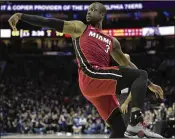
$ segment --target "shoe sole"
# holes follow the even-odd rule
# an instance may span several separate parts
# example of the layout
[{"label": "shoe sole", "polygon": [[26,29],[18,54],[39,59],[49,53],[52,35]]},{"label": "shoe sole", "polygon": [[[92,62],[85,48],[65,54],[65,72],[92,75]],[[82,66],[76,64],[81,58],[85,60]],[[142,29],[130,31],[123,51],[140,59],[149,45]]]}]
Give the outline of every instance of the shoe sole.
[{"label": "shoe sole", "polygon": [[133,133],[136,135],[132,135],[127,132],[125,132],[124,135],[126,138],[148,138],[144,135],[143,137],[139,137],[137,133]]},{"label": "shoe sole", "polygon": [[124,137],[129,138],[164,138],[162,137],[153,137],[147,136],[144,134],[140,136],[139,137],[138,133],[132,133],[134,132],[129,133],[126,131],[125,130]]}]

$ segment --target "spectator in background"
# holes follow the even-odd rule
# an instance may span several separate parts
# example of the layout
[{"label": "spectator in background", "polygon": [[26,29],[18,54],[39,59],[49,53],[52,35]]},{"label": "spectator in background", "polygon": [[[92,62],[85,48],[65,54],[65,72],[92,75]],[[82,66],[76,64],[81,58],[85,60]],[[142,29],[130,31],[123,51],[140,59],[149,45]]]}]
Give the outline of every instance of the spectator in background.
[{"label": "spectator in background", "polygon": [[66,123],[67,123],[67,127],[66,132],[69,134],[73,133],[73,128],[72,130],[73,124],[73,119],[72,115],[74,114],[69,113],[71,114],[67,114]]},{"label": "spectator in background", "polygon": [[82,126],[80,124],[80,118],[79,118],[77,113],[75,113],[73,117],[74,117],[73,120],[74,123],[72,129],[73,129],[73,133],[76,134],[81,134],[82,132]]},{"label": "spectator in background", "polygon": [[96,132],[96,125],[91,118],[89,119],[88,120],[88,121],[85,127],[85,132],[84,130],[85,134],[95,134]]},{"label": "spectator in background", "polygon": [[58,117],[56,111],[52,112],[52,121],[51,128],[54,133],[58,132],[57,131],[57,129]]},{"label": "spectator in background", "polygon": [[65,131],[66,123],[66,119],[64,114],[61,114],[59,118],[58,125],[59,123],[59,132]]},{"label": "spectator in background", "polygon": [[159,111],[160,119],[162,120],[166,120],[166,117],[167,109],[164,103],[161,103],[160,106],[159,110],[157,111]]},{"label": "spectator in background", "polygon": [[97,119],[96,122],[96,133],[99,134],[103,134],[104,130],[104,124],[103,124],[101,119]]},{"label": "spectator in background", "polygon": [[35,122],[33,129],[34,127],[34,132],[38,134],[45,133],[46,133],[46,126],[43,122],[42,119],[37,119]]},{"label": "spectator in background", "polygon": [[111,133],[110,132],[110,128],[107,124],[106,122],[104,128],[104,133],[107,134]]},{"label": "spectator in background", "polygon": [[147,111],[146,111],[144,116],[144,120],[148,128],[152,130],[153,126],[153,122],[154,114],[149,110]]},{"label": "spectator in background", "polygon": [[175,120],[174,111],[173,113],[173,108],[171,107],[169,107],[167,111],[167,115],[166,116],[167,120]]},{"label": "spectator in background", "polygon": [[77,123],[75,122],[72,128],[73,129],[73,133],[76,134],[81,134],[82,132],[82,126],[81,126]]},{"label": "spectator in background", "polygon": [[79,123],[82,127],[82,133],[84,133],[85,127],[87,123],[87,118],[85,118],[84,114],[82,114],[79,120]]}]

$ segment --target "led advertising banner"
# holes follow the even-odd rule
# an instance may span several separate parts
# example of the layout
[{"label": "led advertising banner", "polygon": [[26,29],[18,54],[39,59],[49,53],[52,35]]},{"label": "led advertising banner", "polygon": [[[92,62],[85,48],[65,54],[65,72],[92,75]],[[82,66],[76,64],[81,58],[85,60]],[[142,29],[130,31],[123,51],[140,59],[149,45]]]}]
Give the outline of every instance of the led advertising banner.
[{"label": "led advertising banner", "polygon": [[[112,36],[117,37],[129,37],[153,36],[160,36],[175,35],[175,26],[166,26],[164,27],[152,27],[138,28],[134,28],[116,29],[108,29],[101,31]],[[22,29],[18,31],[13,31],[10,29],[0,29],[0,38],[20,38],[37,37],[64,37],[68,38],[72,37],[68,34],[64,34],[57,31],[51,30],[22,30]]]},{"label": "led advertising banner", "polygon": [[142,35],[145,36],[162,36],[171,35],[175,35],[175,27],[174,26],[170,26],[168,27],[153,27],[143,28],[142,31]]},{"label": "led advertising banner", "polygon": [[[31,4],[25,4],[21,2],[21,4],[15,4],[12,1],[12,4],[1,4],[0,7],[0,11],[4,12],[8,12],[12,11],[17,12],[37,11],[75,11],[85,11],[88,9],[89,5],[90,4],[32,4],[32,1]],[[108,11],[114,10],[117,11],[136,10],[148,9],[146,10],[154,9],[163,9],[167,8],[170,9],[174,9],[174,5],[175,5],[174,1],[145,1],[147,2],[141,1],[143,2],[134,2],[130,3],[126,2],[119,3],[115,2],[111,2],[111,4],[104,4],[106,7]]]},{"label": "led advertising banner", "polygon": [[[47,4],[41,4],[43,5],[35,4],[2,4],[4,5],[0,5],[0,10],[3,11],[17,11],[15,12],[24,11],[87,11],[87,10],[89,6],[90,5],[82,5],[84,4],[78,5],[65,5],[53,4],[55,5]],[[127,4],[105,4],[106,7],[108,11],[112,10],[132,10],[132,9],[134,10],[143,9],[143,7],[142,3],[129,3]]]}]

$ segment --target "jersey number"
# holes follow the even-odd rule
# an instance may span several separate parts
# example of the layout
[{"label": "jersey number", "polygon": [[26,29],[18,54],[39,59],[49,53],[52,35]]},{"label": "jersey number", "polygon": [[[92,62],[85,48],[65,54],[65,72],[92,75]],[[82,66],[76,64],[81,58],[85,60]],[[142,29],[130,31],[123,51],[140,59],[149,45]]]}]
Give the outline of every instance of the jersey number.
[{"label": "jersey number", "polygon": [[108,53],[110,49],[110,47],[111,46],[107,45],[106,46],[105,52]]}]

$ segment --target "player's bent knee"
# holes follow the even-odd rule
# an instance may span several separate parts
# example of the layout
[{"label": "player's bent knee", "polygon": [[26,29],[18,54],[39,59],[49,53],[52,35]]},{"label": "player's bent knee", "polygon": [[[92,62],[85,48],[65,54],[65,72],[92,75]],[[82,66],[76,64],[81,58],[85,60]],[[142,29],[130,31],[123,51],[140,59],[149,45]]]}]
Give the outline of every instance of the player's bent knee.
[{"label": "player's bent knee", "polygon": [[148,75],[146,71],[144,70],[140,70],[140,75],[144,76],[147,80],[148,79]]}]

